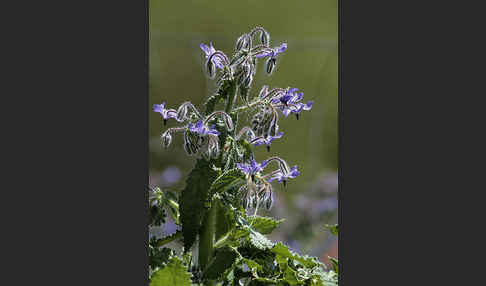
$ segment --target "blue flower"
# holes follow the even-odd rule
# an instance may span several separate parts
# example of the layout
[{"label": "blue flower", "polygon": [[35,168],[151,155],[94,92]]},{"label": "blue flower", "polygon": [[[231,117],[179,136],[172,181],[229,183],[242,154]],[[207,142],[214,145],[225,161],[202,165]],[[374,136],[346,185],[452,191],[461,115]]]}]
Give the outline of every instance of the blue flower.
[{"label": "blue flower", "polygon": [[161,103],[163,104],[154,104],[153,107],[153,111],[161,114],[164,120],[164,125],[166,125],[168,119],[171,118],[176,118],[177,116],[177,111],[173,109],[165,109],[165,102]]},{"label": "blue flower", "polygon": [[280,53],[281,53],[287,49],[287,43],[282,43],[280,47],[277,47],[275,48],[256,55],[257,58],[267,57],[268,56],[271,58],[276,58],[276,56]]},{"label": "blue flower", "polygon": [[303,110],[307,110],[306,111],[311,109],[312,107],[313,101],[309,101],[307,104],[301,103],[296,103],[297,107],[291,110],[291,112],[295,113],[297,119],[297,121],[299,117],[299,113]]},{"label": "blue flower", "polygon": [[283,174],[282,172],[278,172],[269,179],[268,182],[270,182],[276,179],[277,179],[278,182],[283,182],[284,186],[286,185],[286,181],[290,178],[294,178],[300,174],[300,173],[297,169],[297,165],[293,166],[288,174]]},{"label": "blue flower", "polygon": [[299,101],[303,98],[304,93],[302,92],[298,92],[297,94],[298,88],[290,88],[284,95],[279,98],[274,98],[272,101],[272,103],[279,103],[279,102],[287,106],[290,104],[295,103]]},{"label": "blue flower", "polygon": [[257,163],[252,157],[250,164],[244,163],[237,163],[237,167],[246,174],[249,175],[251,175],[252,179],[253,181],[254,179],[254,175],[262,171],[267,166],[268,162],[267,160],[262,161],[262,163]]},{"label": "blue flower", "polygon": [[[206,59],[210,57],[216,51],[211,42],[209,46],[208,45],[201,43],[200,46],[201,50],[202,49],[206,56]],[[213,57],[212,61],[218,68],[223,69],[224,67],[223,61],[218,57],[216,56],[214,57]]]},{"label": "blue flower", "polygon": [[282,112],[282,113],[286,118],[291,113],[295,113],[297,120],[299,117],[299,113],[303,110],[310,110],[312,107],[313,101],[310,101],[306,104],[299,102],[302,100],[304,93],[302,92],[296,92],[299,90],[296,88],[290,88],[284,95],[278,98],[273,98],[272,103],[275,104],[282,104],[278,106]]},{"label": "blue flower", "polygon": [[275,136],[268,135],[266,138],[262,136],[254,138],[250,143],[254,145],[254,146],[267,145],[267,149],[268,153],[270,150],[270,146],[273,141],[278,138],[281,138],[283,134],[283,132],[281,132]]},{"label": "blue flower", "polygon": [[203,124],[202,120],[200,120],[195,124],[189,123],[189,125],[188,126],[190,131],[197,133],[202,136],[211,134],[212,135],[218,135],[221,133],[214,129],[214,125],[211,126],[211,128]]}]

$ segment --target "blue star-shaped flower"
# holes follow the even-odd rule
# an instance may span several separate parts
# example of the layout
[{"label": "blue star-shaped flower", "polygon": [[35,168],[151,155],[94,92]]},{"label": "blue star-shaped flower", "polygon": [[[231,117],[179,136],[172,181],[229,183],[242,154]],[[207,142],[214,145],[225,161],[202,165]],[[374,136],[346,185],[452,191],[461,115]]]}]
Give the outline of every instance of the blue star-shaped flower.
[{"label": "blue star-shaped flower", "polygon": [[257,163],[252,157],[250,164],[244,163],[237,163],[237,168],[244,172],[246,174],[251,176],[253,181],[254,180],[255,173],[256,174],[262,171],[267,166],[268,162],[267,160],[262,161],[262,163]]},{"label": "blue star-shaped flower", "polygon": [[272,58],[276,58],[276,56],[280,53],[284,52],[287,48],[287,43],[282,43],[280,47],[277,47],[268,51],[266,51],[262,53],[256,55],[257,58],[267,57],[268,56]]},{"label": "blue star-shaped flower", "polygon": [[300,173],[297,169],[297,165],[293,166],[288,174],[284,174],[281,172],[279,172],[272,176],[268,181],[269,182],[270,182],[276,179],[279,182],[283,182],[284,186],[286,185],[286,181],[290,178],[294,178],[300,174]]},{"label": "blue star-shaped flower", "polygon": [[283,132],[281,132],[275,136],[268,135],[266,138],[262,136],[254,138],[254,139],[249,142],[255,146],[266,145],[267,145],[267,149],[268,153],[270,150],[270,146],[273,141],[278,138],[281,138],[283,134]]},{"label": "blue star-shaped flower", "polygon": [[[206,56],[206,60],[208,58],[216,51],[211,42],[209,46],[208,45],[201,43],[200,46],[201,50],[202,49]],[[216,56],[214,57],[213,57],[212,61],[218,68],[223,69],[224,67],[223,61],[219,58]]]},{"label": "blue star-shaped flower", "polygon": [[214,129],[214,125],[212,125],[209,129],[209,127],[203,124],[202,120],[200,120],[195,124],[189,123],[189,125],[188,126],[190,131],[193,132],[197,133],[202,136],[209,135],[209,134],[214,135],[218,135],[221,133],[220,132]]},{"label": "blue star-shaped flower", "polygon": [[177,116],[177,111],[173,109],[165,109],[165,102],[161,103],[163,104],[154,104],[153,107],[153,111],[161,114],[164,120],[164,125],[166,124],[168,119],[171,118],[176,118]]}]

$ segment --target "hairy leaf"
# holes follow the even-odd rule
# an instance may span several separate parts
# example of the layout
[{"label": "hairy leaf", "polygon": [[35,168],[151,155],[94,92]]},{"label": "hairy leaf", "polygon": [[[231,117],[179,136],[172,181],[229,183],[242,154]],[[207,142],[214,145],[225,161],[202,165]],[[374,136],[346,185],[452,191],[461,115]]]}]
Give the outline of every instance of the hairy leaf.
[{"label": "hairy leaf", "polygon": [[203,279],[207,280],[211,280],[220,279],[226,270],[228,270],[235,262],[238,255],[234,250],[228,247],[224,247],[217,250],[215,255],[208,265],[206,269],[203,274]]},{"label": "hairy leaf", "polygon": [[156,247],[159,247],[176,240],[180,238],[182,233],[181,230],[178,230],[172,234],[161,239],[158,239],[156,243]]},{"label": "hairy leaf", "polygon": [[201,225],[201,221],[205,213],[205,203],[208,199],[209,190],[211,185],[218,175],[217,171],[213,169],[209,162],[203,159],[198,159],[194,168],[189,175],[186,181],[186,186],[181,195],[180,200],[180,217],[182,225],[182,229],[184,242],[184,249],[187,253],[195,241]]},{"label": "hairy leaf", "polygon": [[256,216],[257,217],[253,217],[249,218],[250,223],[252,224],[252,228],[254,229],[262,234],[269,234],[277,227],[283,222],[286,220],[284,219],[276,220],[270,217],[266,217]]},{"label": "hairy leaf", "polygon": [[272,248],[272,252],[276,254],[277,256],[278,257],[296,260],[300,263],[305,267],[311,268],[317,266],[324,266],[324,264],[319,261],[316,257],[302,256],[299,255],[289,250],[287,246],[280,242],[279,242]]},{"label": "hairy leaf", "polygon": [[163,248],[159,249],[150,245],[149,246],[149,264],[152,269],[163,266],[167,263],[169,259],[173,254],[172,250],[169,248]]},{"label": "hairy leaf", "polygon": [[191,274],[185,270],[186,268],[178,257],[173,257],[167,265],[161,269],[157,271],[152,275],[151,280],[149,286],[169,286],[167,285],[176,286],[191,286]]},{"label": "hairy leaf", "polygon": [[215,203],[217,204],[216,225],[215,240],[217,241],[218,240],[228,232],[235,227],[236,221],[235,223],[234,212],[232,211],[226,206],[218,200]]},{"label": "hairy leaf", "polygon": [[212,184],[210,188],[210,196],[211,198],[214,194],[224,192],[234,187],[239,187],[245,183],[245,176],[243,172],[237,168],[235,168],[225,172],[215,180]]}]

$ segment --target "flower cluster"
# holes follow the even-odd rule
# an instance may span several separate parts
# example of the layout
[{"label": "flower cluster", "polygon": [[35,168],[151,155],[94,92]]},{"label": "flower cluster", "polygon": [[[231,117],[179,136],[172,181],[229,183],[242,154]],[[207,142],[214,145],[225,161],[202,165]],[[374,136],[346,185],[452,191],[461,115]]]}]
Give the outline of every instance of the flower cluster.
[{"label": "flower cluster", "polygon": [[[220,72],[218,92],[207,101],[204,115],[196,109],[192,103],[188,102],[183,103],[178,109],[166,109],[165,102],[161,104],[154,104],[154,111],[162,114],[165,126],[170,118],[185,124],[179,127],[169,128],[161,136],[163,146],[168,147],[172,141],[172,134],[179,132],[184,133],[184,150],[190,155],[200,154],[208,159],[214,159],[218,168],[231,169],[237,168],[246,175],[246,183],[239,190],[246,207],[257,207],[259,203],[264,203],[269,209],[273,202],[271,181],[281,182],[285,186],[288,180],[300,175],[296,165],[290,168],[286,161],[277,156],[273,156],[259,163],[254,159],[253,149],[248,147],[266,146],[268,153],[272,143],[283,136],[283,132],[279,131],[279,111],[286,117],[293,112],[298,120],[302,111],[311,109],[313,102],[301,103],[304,93],[296,88],[275,88],[271,89],[267,86],[263,86],[257,96],[251,97],[249,91],[257,70],[258,60],[266,58],[265,70],[268,75],[273,73],[277,64],[277,59],[287,48],[287,43],[282,43],[274,48],[270,47],[270,36],[265,29],[258,27],[240,36],[236,42],[234,54],[230,59],[224,52],[215,49],[212,43],[199,45],[205,56],[205,68],[209,78],[213,78]],[[243,126],[237,132],[238,114],[242,112],[254,113],[249,126]],[[271,162],[277,162],[278,168],[265,174],[264,170],[269,167]],[[214,111],[218,103],[226,102],[224,110]],[[236,106],[239,93],[243,104]],[[253,39],[259,35],[258,40]]]}]

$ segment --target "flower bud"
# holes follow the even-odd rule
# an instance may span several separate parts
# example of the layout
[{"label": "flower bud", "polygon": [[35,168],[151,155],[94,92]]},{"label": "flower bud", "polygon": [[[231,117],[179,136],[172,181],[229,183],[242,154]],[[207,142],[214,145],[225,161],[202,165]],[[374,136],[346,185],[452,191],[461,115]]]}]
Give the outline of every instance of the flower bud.
[{"label": "flower bud", "polygon": [[247,46],[248,42],[247,38],[248,38],[246,34],[243,34],[243,35],[239,37],[236,43],[236,51],[240,51],[242,48]]},{"label": "flower bud", "polygon": [[241,64],[246,58],[246,55],[243,53],[237,53],[231,61],[230,64],[232,66],[237,66]]},{"label": "flower bud", "polygon": [[268,46],[270,41],[270,36],[267,31],[262,31],[262,32],[260,36],[261,43],[266,46]]},{"label": "flower bud", "polygon": [[228,131],[232,131],[234,128],[233,122],[231,117],[228,114],[224,113],[223,118],[224,123]]},{"label": "flower bud", "polygon": [[271,195],[269,195],[265,202],[265,207],[268,209],[266,210],[270,210],[273,205],[273,196]]},{"label": "flower bud", "polygon": [[176,120],[180,122],[184,121],[186,117],[188,109],[187,108],[186,104],[182,104],[179,108],[177,112]]},{"label": "flower bud", "polygon": [[213,62],[209,60],[209,57],[208,60],[206,63],[206,70],[208,75],[210,79],[214,78],[214,77],[216,73],[216,67]]},{"label": "flower bud", "polygon": [[266,85],[264,85],[261,90],[258,97],[261,99],[262,98],[267,95],[268,91],[268,86]]},{"label": "flower bud", "polygon": [[219,145],[217,136],[210,135],[210,137],[208,145],[208,153],[209,157],[216,158],[218,157],[219,153]]},{"label": "flower bud", "polygon": [[253,75],[251,74],[244,80],[243,85],[244,87],[249,88],[253,80]]},{"label": "flower bud", "polygon": [[267,74],[271,74],[273,71],[276,64],[276,59],[274,58],[269,58],[266,63],[266,70]]},{"label": "flower bud", "polygon": [[[184,134],[184,146],[183,144],[184,149],[188,155],[193,155],[197,153],[199,148],[199,147],[194,140],[193,136],[191,135],[189,131],[186,131]],[[199,138],[199,136],[197,136],[197,141]]]},{"label": "flower bud", "polygon": [[172,140],[172,137],[169,130],[165,131],[161,136],[162,142],[163,147],[167,148],[170,144]]}]

